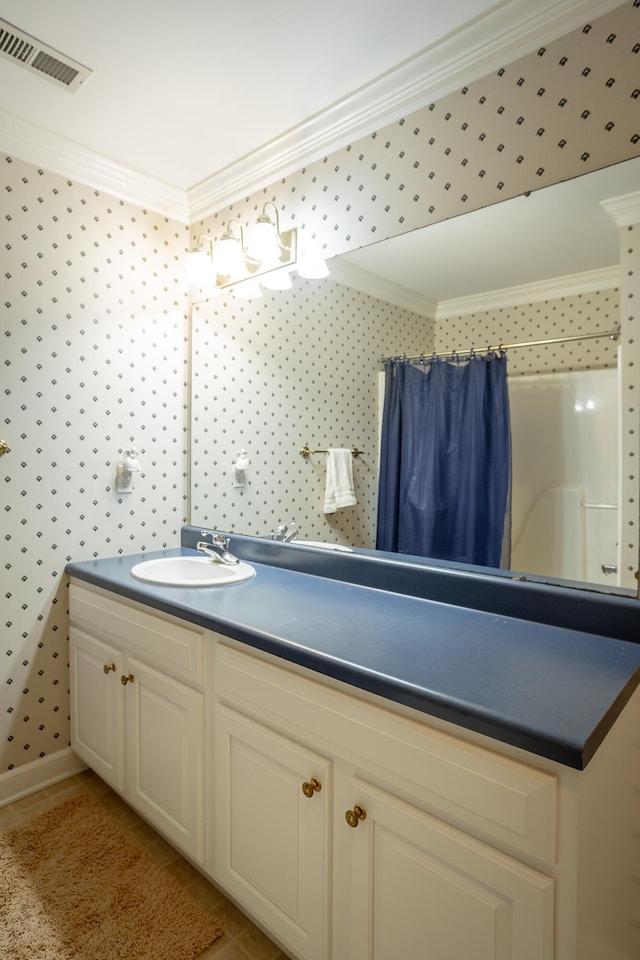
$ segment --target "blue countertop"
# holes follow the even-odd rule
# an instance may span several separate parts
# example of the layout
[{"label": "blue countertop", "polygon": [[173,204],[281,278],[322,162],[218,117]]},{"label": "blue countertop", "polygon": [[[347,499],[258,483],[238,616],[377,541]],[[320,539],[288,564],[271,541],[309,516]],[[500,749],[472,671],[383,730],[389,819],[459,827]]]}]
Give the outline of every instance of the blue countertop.
[{"label": "blue countertop", "polygon": [[[533,584],[519,584],[523,610],[546,608],[544,617],[514,616],[517,604],[496,594],[485,573],[469,570],[462,585],[455,568],[415,564],[408,560],[358,558],[297,545],[290,546],[246,537],[232,537],[234,552],[256,568],[256,577],[243,583],[211,588],[160,587],[132,577],[130,570],[136,563],[157,557],[196,554],[190,545],[161,552],[69,563],[68,575],[228,636],[289,661],[412,708],[577,769],[584,769],[640,681],[640,643],[627,639],[567,626],[568,614],[562,609],[576,600],[565,590]],[[638,601],[597,596],[591,617],[600,627],[608,610],[617,634],[639,637]],[[427,588],[409,593],[407,583],[415,579],[417,565]],[[468,595],[474,592],[492,601],[469,606]],[[184,528],[182,543],[193,543],[193,528]],[[451,580],[456,582],[459,602],[451,602]],[[346,579],[350,560],[356,582]],[[550,622],[554,606],[560,626]],[[430,590],[429,571],[437,578]],[[505,592],[513,588],[504,580]]]}]

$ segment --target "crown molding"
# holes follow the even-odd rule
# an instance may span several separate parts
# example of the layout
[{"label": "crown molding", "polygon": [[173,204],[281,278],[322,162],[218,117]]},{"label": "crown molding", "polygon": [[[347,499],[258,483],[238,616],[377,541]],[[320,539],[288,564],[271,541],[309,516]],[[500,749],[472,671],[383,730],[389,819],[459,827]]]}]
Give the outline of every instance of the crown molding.
[{"label": "crown molding", "polygon": [[532,5],[531,0],[504,0],[485,15],[474,20],[303,123],[186,190],[161,181],[88,150],[78,144],[26,123],[8,112],[0,111],[0,144],[3,150],[20,158],[186,224],[192,224],[323,157],[399,119],[517,59],[622,5],[621,0],[545,0]]},{"label": "crown molding", "polygon": [[621,227],[640,224],[640,191],[607,200],[601,202],[601,206],[614,220],[617,226]]},{"label": "crown molding", "polygon": [[428,318],[439,321],[445,319],[513,307],[520,304],[538,302],[619,287],[621,280],[619,265],[559,277],[524,285],[519,285],[448,300],[437,301],[383,278],[337,257],[329,261],[331,280]]},{"label": "crown molding", "polygon": [[0,110],[0,147],[6,153],[67,178],[71,178],[93,188],[161,214],[186,225],[190,222],[187,199],[184,191],[133,170],[90,151],[73,142],[27,123],[12,114]]},{"label": "crown molding", "polygon": [[621,0],[547,0],[543,3],[531,4],[530,0],[506,0],[487,14],[427,48],[330,107],[187,190],[189,213],[192,222],[200,220],[370,133],[411,114],[438,99],[529,53],[541,44],[547,44],[593,19],[621,6]]},{"label": "crown molding", "polygon": [[538,302],[620,287],[620,266],[614,266],[555,278],[530,284],[515,286],[475,295],[438,302],[435,317],[438,321],[444,319],[516,306],[525,303]]},{"label": "crown molding", "polygon": [[362,268],[337,257],[328,261],[331,280],[372,296],[379,300],[390,303],[430,319],[435,319],[438,305],[436,301],[421,295],[405,287],[387,280]]}]

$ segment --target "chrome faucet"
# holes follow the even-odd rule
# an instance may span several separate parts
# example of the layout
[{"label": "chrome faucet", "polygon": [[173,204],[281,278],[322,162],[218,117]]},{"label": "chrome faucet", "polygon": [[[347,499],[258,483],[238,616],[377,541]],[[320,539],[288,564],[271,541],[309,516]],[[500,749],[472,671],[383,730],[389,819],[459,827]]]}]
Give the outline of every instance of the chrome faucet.
[{"label": "chrome faucet", "polygon": [[199,541],[195,547],[198,551],[209,556],[212,561],[219,560],[225,564],[231,565],[239,563],[239,559],[230,553],[228,550],[230,539],[217,532],[209,532],[202,529],[201,536],[211,536],[211,543],[204,541]]},{"label": "chrome faucet", "polygon": [[271,539],[281,542],[289,542],[293,541],[299,532],[298,528],[294,520],[286,524],[280,524],[271,535]]}]

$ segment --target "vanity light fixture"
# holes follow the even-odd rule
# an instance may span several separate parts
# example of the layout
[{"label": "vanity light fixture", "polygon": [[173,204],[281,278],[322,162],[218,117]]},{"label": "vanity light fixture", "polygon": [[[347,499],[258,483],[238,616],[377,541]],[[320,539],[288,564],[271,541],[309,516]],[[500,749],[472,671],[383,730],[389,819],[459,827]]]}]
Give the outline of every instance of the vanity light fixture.
[{"label": "vanity light fixture", "polygon": [[272,271],[264,275],[260,281],[263,287],[269,290],[276,291],[284,291],[292,288],[292,283],[291,276],[288,269],[283,267]]},{"label": "vanity light fixture", "polygon": [[217,274],[224,277],[232,277],[241,276],[248,268],[247,262],[248,258],[244,243],[243,228],[237,219],[231,219],[225,232],[216,245],[213,260],[213,264]]},{"label": "vanity light fixture", "polygon": [[201,235],[198,241],[198,246],[192,249],[187,259],[186,278],[188,284],[200,287],[205,287],[216,282],[216,275],[212,260],[212,243],[211,238],[207,235]]},{"label": "vanity light fixture", "polygon": [[221,238],[215,242],[208,234],[201,235],[187,262],[186,280],[190,285],[199,288],[205,300],[227,289],[236,297],[254,298],[262,295],[262,290],[284,290],[292,288],[291,273],[296,270],[300,277],[307,279],[319,279],[330,275],[325,262],[318,252],[306,249],[298,260],[297,232],[295,228],[281,232],[277,207],[272,201],[266,201],[251,231],[246,244],[242,224],[235,218],[229,221]]},{"label": "vanity light fixture", "polygon": [[298,258],[297,267],[298,275],[306,279],[321,279],[329,276],[329,269],[324,258],[315,252],[310,250],[304,250]]},{"label": "vanity light fixture", "polygon": [[242,299],[253,299],[260,298],[263,294],[263,289],[257,278],[253,277],[249,278],[236,283],[231,286],[230,291],[235,298]]},{"label": "vanity light fixture", "polygon": [[[257,219],[252,232],[248,252],[252,259],[265,264],[273,263],[275,267],[280,265],[282,255],[286,249],[280,233],[278,209],[272,201],[268,201],[264,204],[262,213]],[[272,208],[275,220],[267,213],[267,208]]]}]

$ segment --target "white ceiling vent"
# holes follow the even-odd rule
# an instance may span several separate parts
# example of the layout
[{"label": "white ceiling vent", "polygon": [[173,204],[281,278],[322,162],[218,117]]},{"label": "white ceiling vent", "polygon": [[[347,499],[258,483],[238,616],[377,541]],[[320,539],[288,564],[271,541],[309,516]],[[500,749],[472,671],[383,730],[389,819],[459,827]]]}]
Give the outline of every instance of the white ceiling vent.
[{"label": "white ceiling vent", "polygon": [[35,72],[58,85],[74,93],[91,74],[91,70],[38,40],[4,20],[0,19],[0,56],[26,68],[31,72]]}]

